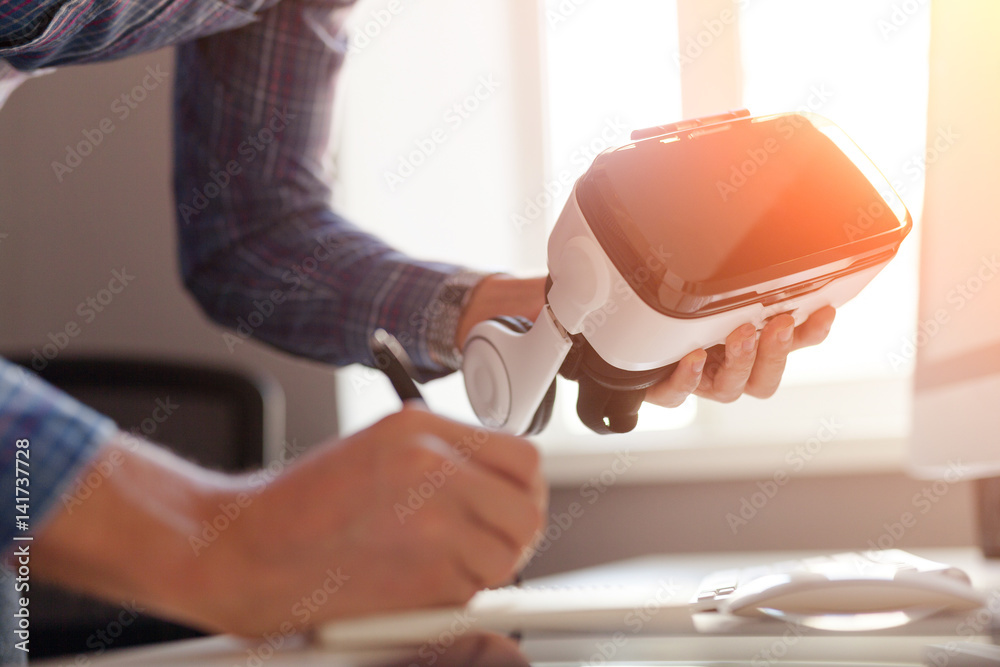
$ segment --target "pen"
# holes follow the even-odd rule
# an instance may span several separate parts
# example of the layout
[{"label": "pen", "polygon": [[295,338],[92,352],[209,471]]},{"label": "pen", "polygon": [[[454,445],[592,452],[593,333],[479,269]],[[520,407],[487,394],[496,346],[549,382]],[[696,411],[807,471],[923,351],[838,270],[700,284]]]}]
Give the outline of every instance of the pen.
[{"label": "pen", "polygon": [[404,348],[393,335],[380,328],[373,333],[369,342],[376,365],[388,378],[401,401],[414,400],[424,401],[423,397],[414,380],[416,370]]},{"label": "pen", "polygon": [[[425,401],[413,378],[416,376],[416,370],[404,348],[393,335],[381,328],[372,333],[369,341],[376,365],[388,378],[401,401],[414,400]],[[517,588],[521,588],[522,578],[521,572],[517,571],[511,584]],[[511,637],[520,640],[520,633],[511,633]]]}]

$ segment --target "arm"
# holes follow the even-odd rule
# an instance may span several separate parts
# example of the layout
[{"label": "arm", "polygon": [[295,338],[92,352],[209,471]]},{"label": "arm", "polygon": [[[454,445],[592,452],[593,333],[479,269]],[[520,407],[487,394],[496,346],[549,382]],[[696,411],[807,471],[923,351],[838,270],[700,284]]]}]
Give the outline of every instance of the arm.
[{"label": "arm", "polygon": [[[35,542],[33,565],[40,576],[109,599],[134,599],[140,608],[205,629],[249,635],[299,632],[331,619],[390,610],[463,603],[479,588],[501,584],[511,577],[522,553],[541,526],[546,494],[534,448],[522,439],[478,430],[410,407],[343,441],[324,443],[271,479],[262,473],[237,478],[207,472],[145,443],[121,434],[103,447],[88,471],[112,467],[113,471],[75,511],[57,510]],[[437,478],[434,493],[413,498],[415,488]]]},{"label": "arm", "polygon": [[359,229],[331,209],[330,179],[323,166],[328,142],[336,81],[346,46],[340,30],[347,11],[341,3],[288,0],[263,13],[259,23],[179,48],[175,122],[175,189],[181,244],[181,268],[186,285],[210,317],[235,331],[220,340],[231,352],[251,335],[292,353],[340,365],[356,362],[372,363],[368,346],[369,334],[379,326],[394,334],[428,377],[457,368],[454,344],[458,313],[482,275],[448,264],[413,260]]},{"label": "arm", "polygon": [[40,380],[20,367],[0,359],[0,488],[11,503],[0,518],[0,551],[6,551],[13,542],[13,536],[26,534],[16,523],[17,516],[13,507],[18,467],[15,462],[18,441],[28,440],[21,478],[27,478],[26,490],[29,510],[27,523],[32,529],[39,528],[40,520],[57,506],[65,505],[65,500],[72,491],[67,484],[92,458],[98,449],[115,431],[114,423]]},{"label": "arm", "polygon": [[18,70],[32,72],[43,68],[115,59],[189,41],[203,36],[245,25],[255,20],[255,12],[274,4],[277,0],[155,0],[151,2],[135,0],[95,0],[88,2],[0,0],[0,58]]},{"label": "arm", "polygon": [[[15,511],[4,512],[0,525],[0,551],[9,558],[15,545],[30,544],[33,574],[110,600],[134,599],[139,608],[206,629],[247,634],[299,631],[329,619],[368,612],[465,602],[477,589],[506,582],[542,521],[547,496],[536,450],[525,440],[475,429],[410,407],[345,440],[325,442],[294,463],[283,459],[284,471],[232,476],[206,471],[128,434],[117,432],[114,424],[16,366],[0,359],[0,489],[14,499],[17,440],[29,440],[29,532],[18,529]],[[326,587],[331,602],[313,611],[301,600]],[[437,481],[431,496],[414,491],[432,479]],[[14,535],[34,535],[34,542],[14,543]]]}]

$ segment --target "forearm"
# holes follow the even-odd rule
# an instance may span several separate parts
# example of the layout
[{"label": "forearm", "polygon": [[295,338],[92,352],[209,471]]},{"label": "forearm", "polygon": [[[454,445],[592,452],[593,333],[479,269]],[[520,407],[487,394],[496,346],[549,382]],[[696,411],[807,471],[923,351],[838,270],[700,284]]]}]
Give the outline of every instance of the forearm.
[{"label": "forearm", "polygon": [[449,370],[444,347],[450,353],[458,318],[446,323],[447,313],[462,307],[464,291],[481,278],[452,265],[419,261],[396,252],[377,239],[353,227],[330,211],[286,214],[279,223],[258,234],[242,239],[237,248],[217,254],[209,261],[185,271],[185,284],[209,316],[230,330],[219,334],[218,345],[229,353],[241,349],[251,337],[298,355],[341,366],[353,363],[373,363],[368,343],[371,332],[380,327],[394,334],[406,348],[415,362],[429,377]]},{"label": "forearm", "polygon": [[88,485],[89,496],[59,509],[44,524],[33,545],[32,564],[39,577],[107,600],[130,601],[154,614],[205,627],[213,627],[213,619],[200,615],[205,606],[194,601],[213,590],[211,559],[197,557],[189,539],[202,533],[202,521],[211,516],[214,498],[237,482],[197,467],[169,453],[126,434],[120,434],[104,447],[79,478],[101,482]]},{"label": "forearm", "polygon": [[[507,582],[526,546],[542,525],[546,494],[536,449],[526,441],[496,432],[470,446],[477,429],[411,406],[344,440],[322,443],[277,475],[223,476],[200,469],[150,445],[120,435],[101,450],[81,479],[97,474],[103,479],[77,507],[56,512],[36,537],[32,550],[33,571],[40,576],[106,599],[131,602],[144,611],[205,629],[254,636],[278,631],[287,636],[338,618],[466,602],[477,589]],[[441,469],[449,471],[449,480],[417,512],[405,505],[408,491]],[[217,532],[205,545],[206,522]]]},{"label": "forearm", "polygon": [[230,0],[224,3],[213,0],[157,0],[151,3],[132,0],[96,0],[80,3],[69,3],[62,0],[48,0],[38,2],[0,3],[0,56],[17,69],[30,72],[43,68],[110,60],[182,43],[221,31],[237,28],[254,21],[254,13],[274,4],[278,0]]},{"label": "forearm", "polygon": [[235,331],[219,338],[231,352],[251,336],[293,353],[334,364],[373,363],[367,342],[373,329],[382,327],[396,335],[428,378],[444,373],[456,365],[449,357],[464,293],[480,278],[452,264],[421,261],[406,256],[349,223],[331,209],[330,175],[324,171],[336,81],[344,54],[335,48],[345,15],[334,3],[288,0],[264,14],[260,23],[179,49],[175,121],[175,183],[184,281],[209,316]]}]

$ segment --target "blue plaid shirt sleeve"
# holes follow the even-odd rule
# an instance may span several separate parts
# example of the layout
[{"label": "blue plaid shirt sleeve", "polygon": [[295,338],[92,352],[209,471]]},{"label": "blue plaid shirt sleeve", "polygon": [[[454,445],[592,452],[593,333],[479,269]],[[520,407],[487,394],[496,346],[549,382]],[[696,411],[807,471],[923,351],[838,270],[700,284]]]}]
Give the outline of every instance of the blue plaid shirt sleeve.
[{"label": "blue plaid shirt sleeve", "polygon": [[371,332],[380,327],[395,334],[427,378],[454,370],[458,362],[453,340],[462,303],[482,276],[453,265],[413,260],[352,225],[331,208],[330,176],[324,172],[337,74],[347,50],[342,27],[349,3],[332,0],[284,0],[247,27],[179,47],[175,110],[175,193],[182,254],[181,267],[186,284],[210,317],[235,331],[222,337],[230,352],[251,335],[296,354],[340,365],[356,362],[372,364],[368,343]]},{"label": "blue plaid shirt sleeve", "polygon": [[275,0],[0,0],[0,57],[16,70],[28,72],[60,65],[104,61],[180,43],[256,21],[255,12],[272,4]]},{"label": "blue plaid shirt sleeve", "polygon": [[[34,533],[47,513],[73,492],[66,488],[79,470],[117,430],[114,423],[40,380],[19,366],[0,359],[0,491],[8,504],[0,515],[0,553],[14,544],[13,537]],[[15,510],[15,503],[27,503],[27,518]],[[18,484],[23,492],[14,491],[17,476],[26,477],[29,482]],[[15,451],[25,451],[19,464],[15,463]],[[28,447],[18,449],[17,440],[27,441]]]},{"label": "blue plaid shirt sleeve", "polygon": [[452,371],[461,363],[453,340],[462,306],[483,275],[451,264],[415,261],[349,223],[332,209],[329,181],[322,167],[331,127],[335,82],[346,48],[342,28],[351,0],[7,0],[0,0],[0,101],[25,74],[63,64],[105,60],[179,43],[175,102],[175,189],[180,236],[181,266],[185,283],[210,317],[235,331],[222,339],[230,350],[252,336],[296,354],[340,365],[372,362],[367,337],[378,327],[395,333],[427,380]]}]

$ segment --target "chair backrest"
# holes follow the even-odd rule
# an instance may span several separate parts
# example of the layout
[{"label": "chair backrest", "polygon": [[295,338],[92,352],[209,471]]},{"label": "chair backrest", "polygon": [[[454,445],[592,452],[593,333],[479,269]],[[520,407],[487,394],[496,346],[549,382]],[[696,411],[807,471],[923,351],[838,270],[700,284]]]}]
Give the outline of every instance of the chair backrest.
[{"label": "chair backrest", "polygon": [[[87,405],[114,419],[120,428],[163,445],[188,459],[215,470],[239,471],[262,466],[266,452],[277,452],[284,437],[284,396],[275,379],[263,374],[161,361],[87,357],[72,359],[59,357],[38,370],[26,359],[11,358]],[[31,605],[33,658],[118,648],[199,635],[195,630],[133,612],[125,601],[116,605],[32,581]]]}]

